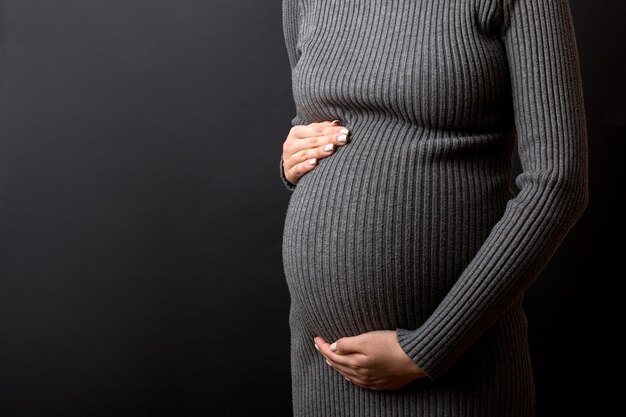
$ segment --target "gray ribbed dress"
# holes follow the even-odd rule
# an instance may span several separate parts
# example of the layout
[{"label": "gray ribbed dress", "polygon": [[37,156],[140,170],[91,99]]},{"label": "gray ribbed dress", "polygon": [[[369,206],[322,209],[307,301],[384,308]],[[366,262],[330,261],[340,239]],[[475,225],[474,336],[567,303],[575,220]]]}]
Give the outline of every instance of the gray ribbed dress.
[{"label": "gray ribbed dress", "polygon": [[[285,218],[282,251],[284,270],[291,298],[290,314],[293,417],[534,416],[534,389],[522,297],[585,209],[588,200],[587,137],[580,70],[572,17],[567,0],[283,0],[283,27],[291,70],[296,114],[290,125],[337,119],[350,130],[349,142],[322,160],[294,186],[286,180],[280,157],[280,176],[291,194]],[[429,375],[394,391],[374,391],[354,385],[326,363],[312,341],[318,335],[330,341],[374,330],[396,330],[400,347]],[[523,172],[515,178],[516,192],[511,185],[511,155],[517,145]]]}]

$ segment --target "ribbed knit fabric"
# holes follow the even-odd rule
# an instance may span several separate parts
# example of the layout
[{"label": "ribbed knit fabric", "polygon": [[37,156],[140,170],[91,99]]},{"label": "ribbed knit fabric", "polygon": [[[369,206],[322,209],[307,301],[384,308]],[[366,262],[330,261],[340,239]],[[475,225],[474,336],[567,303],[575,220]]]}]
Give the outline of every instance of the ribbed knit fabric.
[{"label": "ribbed knit fabric", "polygon": [[[534,416],[534,385],[527,340],[527,322],[522,307],[524,292],[539,275],[585,208],[588,200],[587,137],[580,70],[572,17],[567,0],[283,0],[283,26],[291,71],[296,114],[290,125],[337,119],[351,131],[348,141],[293,185],[285,179],[281,156],[279,172],[286,188],[292,192],[285,217],[282,253],[286,280],[290,293],[291,360],[294,417]],[[316,335],[330,341],[374,330],[396,330],[398,342],[407,355],[429,375],[395,391],[374,391],[354,385],[327,364],[312,342]],[[511,156],[516,144],[524,171],[514,179],[519,191],[511,188]]]}]

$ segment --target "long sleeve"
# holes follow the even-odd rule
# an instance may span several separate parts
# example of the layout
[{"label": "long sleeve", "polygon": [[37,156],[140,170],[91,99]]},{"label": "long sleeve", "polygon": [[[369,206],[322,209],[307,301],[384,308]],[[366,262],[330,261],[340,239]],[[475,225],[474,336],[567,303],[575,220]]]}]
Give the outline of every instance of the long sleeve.
[{"label": "long sleeve", "polygon": [[572,16],[567,0],[501,0],[502,23],[500,37],[509,63],[516,137],[522,172],[514,179],[521,192],[508,201],[503,215],[493,227],[477,252],[432,314],[416,329],[397,328],[397,339],[404,352],[433,379],[440,377],[502,314],[537,278],[571,228],[585,210],[588,200],[588,184],[587,135],[580,68]]},{"label": "long sleeve", "polygon": [[[285,44],[287,51],[290,68],[292,72],[299,58],[300,54],[297,48],[299,20],[299,0],[282,0],[282,21]],[[281,154],[279,167],[280,171],[280,177],[286,189],[292,191],[295,189],[296,185],[289,182],[285,176],[283,165],[283,158]],[[297,119],[296,115],[291,121],[291,126],[293,126]]]}]

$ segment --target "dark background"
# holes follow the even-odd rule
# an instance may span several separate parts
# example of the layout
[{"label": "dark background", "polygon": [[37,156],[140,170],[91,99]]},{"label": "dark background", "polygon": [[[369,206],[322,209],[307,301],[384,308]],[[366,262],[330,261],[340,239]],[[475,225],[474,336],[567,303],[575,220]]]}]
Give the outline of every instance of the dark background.
[{"label": "dark background", "polygon": [[[282,222],[289,196],[279,179],[278,161],[293,112],[289,69],[281,27],[281,1],[177,0],[5,0],[0,5],[0,416],[211,416],[290,415],[288,295],[281,264]],[[538,416],[566,415],[577,412],[599,415],[602,404],[608,406],[607,379],[621,359],[613,348],[619,304],[615,291],[624,274],[609,271],[622,263],[622,195],[626,131],[623,2],[572,0],[585,87],[590,153],[591,203],[527,298],[538,398]]]}]

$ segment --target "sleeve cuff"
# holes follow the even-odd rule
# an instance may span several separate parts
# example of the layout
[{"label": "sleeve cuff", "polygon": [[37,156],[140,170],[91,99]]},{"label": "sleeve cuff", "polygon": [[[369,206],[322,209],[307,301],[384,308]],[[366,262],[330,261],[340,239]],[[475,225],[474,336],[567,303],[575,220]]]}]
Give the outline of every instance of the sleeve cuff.
[{"label": "sleeve cuff", "polygon": [[446,371],[450,365],[444,363],[440,363],[433,358],[429,353],[429,345],[424,340],[420,340],[420,334],[419,330],[410,330],[402,328],[397,328],[396,330],[398,343],[403,350],[420,368],[430,380],[436,380],[442,376]]},{"label": "sleeve cuff", "polygon": [[298,185],[290,183],[285,176],[283,164],[283,158],[281,154],[280,161],[280,167],[279,165],[280,172],[280,176],[284,185],[287,190],[293,191],[296,187]]}]

